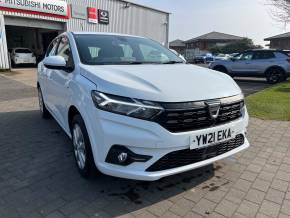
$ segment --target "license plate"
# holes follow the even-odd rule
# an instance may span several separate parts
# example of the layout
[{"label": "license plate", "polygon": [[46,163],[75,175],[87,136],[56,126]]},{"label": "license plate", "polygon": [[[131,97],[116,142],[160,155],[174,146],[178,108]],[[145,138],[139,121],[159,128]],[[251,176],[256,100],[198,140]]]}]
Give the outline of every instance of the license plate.
[{"label": "license plate", "polygon": [[235,133],[232,128],[227,128],[225,129],[217,130],[213,132],[209,132],[207,133],[194,135],[190,137],[190,149],[197,149],[212,145],[226,141],[227,141],[235,137]]}]

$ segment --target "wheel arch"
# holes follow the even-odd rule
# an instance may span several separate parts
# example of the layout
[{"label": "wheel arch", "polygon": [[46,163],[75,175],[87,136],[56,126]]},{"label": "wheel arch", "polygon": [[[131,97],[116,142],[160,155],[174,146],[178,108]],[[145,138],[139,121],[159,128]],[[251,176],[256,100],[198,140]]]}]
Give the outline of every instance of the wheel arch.
[{"label": "wheel arch", "polygon": [[276,65],[275,65],[268,67],[264,72],[265,76],[267,76],[267,74],[270,70],[274,69],[278,69],[281,70],[281,73],[282,71],[285,76],[286,74],[286,72],[283,68],[283,67]]},{"label": "wheel arch", "polygon": [[68,125],[71,130],[72,121],[74,116],[80,114],[78,115],[82,116],[80,112],[77,108],[76,106],[72,105],[69,107],[67,118],[68,120]]},{"label": "wheel arch", "polygon": [[215,66],[214,65],[213,70],[219,71],[216,69],[225,69],[226,72],[228,72],[230,71],[226,68],[228,67],[223,66],[225,65],[219,64]]}]

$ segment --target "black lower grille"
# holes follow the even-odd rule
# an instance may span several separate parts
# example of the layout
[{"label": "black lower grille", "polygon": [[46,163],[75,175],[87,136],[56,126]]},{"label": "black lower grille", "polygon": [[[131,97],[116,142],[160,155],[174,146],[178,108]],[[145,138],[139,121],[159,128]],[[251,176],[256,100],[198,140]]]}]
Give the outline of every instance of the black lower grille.
[{"label": "black lower grille", "polygon": [[188,165],[202,161],[221,155],[234,149],[244,144],[244,137],[241,133],[233,139],[226,142],[207,147],[201,149],[191,150],[188,149],[171,152],[160,159],[152,165],[145,171],[149,172],[153,172],[171,169]]}]

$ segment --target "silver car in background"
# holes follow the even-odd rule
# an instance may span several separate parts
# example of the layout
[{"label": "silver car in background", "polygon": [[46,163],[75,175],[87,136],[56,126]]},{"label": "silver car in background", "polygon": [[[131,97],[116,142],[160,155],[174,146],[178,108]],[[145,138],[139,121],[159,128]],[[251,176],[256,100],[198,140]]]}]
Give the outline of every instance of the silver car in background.
[{"label": "silver car in background", "polygon": [[218,71],[228,74],[233,77],[237,76],[242,77],[265,77],[268,83],[272,84],[280,82],[286,80],[290,73],[290,57],[287,52],[280,50],[249,50],[242,53],[232,58],[225,60],[217,60],[213,62],[209,65],[209,68]]}]

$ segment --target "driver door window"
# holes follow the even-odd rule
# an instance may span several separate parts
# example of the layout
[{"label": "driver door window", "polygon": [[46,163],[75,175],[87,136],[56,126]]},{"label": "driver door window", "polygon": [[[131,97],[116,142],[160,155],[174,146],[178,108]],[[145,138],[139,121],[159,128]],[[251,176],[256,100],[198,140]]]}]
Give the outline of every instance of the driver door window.
[{"label": "driver door window", "polygon": [[46,53],[46,57],[50,56],[54,56],[58,45],[59,39],[55,39],[49,46]]},{"label": "driver door window", "polygon": [[60,40],[57,50],[56,55],[59,56],[63,57],[64,58],[66,62],[68,67],[73,67],[73,59],[71,50],[68,38],[66,37],[62,37]]},{"label": "driver door window", "polygon": [[240,61],[248,61],[252,60],[254,55],[253,52],[248,52],[241,54],[241,56],[239,58]]}]

